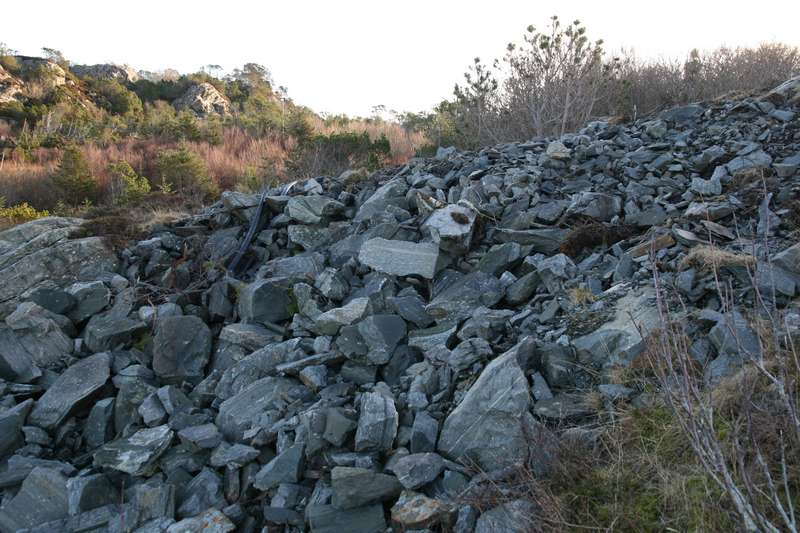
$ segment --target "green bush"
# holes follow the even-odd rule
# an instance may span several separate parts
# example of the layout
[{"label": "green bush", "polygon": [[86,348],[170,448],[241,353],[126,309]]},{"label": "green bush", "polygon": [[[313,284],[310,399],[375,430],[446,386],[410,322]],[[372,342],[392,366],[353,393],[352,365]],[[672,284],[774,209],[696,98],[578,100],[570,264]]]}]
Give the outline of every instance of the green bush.
[{"label": "green bush", "polygon": [[96,92],[99,97],[99,102],[100,106],[113,114],[119,115],[134,114],[142,114],[142,102],[136,94],[126,88],[118,80],[90,80],[89,84],[91,89]]},{"label": "green bush", "polygon": [[166,80],[152,81],[145,79],[138,80],[134,85],[134,91],[143,102],[154,102],[160,100],[170,102],[180,97],[188,88],[192,82],[184,77],[176,81]]},{"label": "green bush", "polygon": [[207,198],[217,194],[217,187],[213,182],[205,163],[200,156],[184,145],[179,148],[159,151],[157,158],[157,167],[161,182],[168,184],[170,189],[178,193],[197,195]]},{"label": "green bush", "polygon": [[121,205],[139,201],[151,191],[150,184],[146,177],[137,174],[127,161],[121,160],[109,164],[107,168],[111,178],[112,198],[114,203]]},{"label": "green bush", "polygon": [[52,178],[54,183],[60,190],[66,203],[75,206],[88,201],[95,202],[99,191],[98,186],[90,170],[86,159],[78,146],[73,144],[65,147],[56,172]]},{"label": "green bush", "polygon": [[47,210],[38,210],[31,206],[26,202],[9,207],[5,207],[5,199],[0,196],[0,220],[6,223],[19,224],[41,218],[51,216]]}]

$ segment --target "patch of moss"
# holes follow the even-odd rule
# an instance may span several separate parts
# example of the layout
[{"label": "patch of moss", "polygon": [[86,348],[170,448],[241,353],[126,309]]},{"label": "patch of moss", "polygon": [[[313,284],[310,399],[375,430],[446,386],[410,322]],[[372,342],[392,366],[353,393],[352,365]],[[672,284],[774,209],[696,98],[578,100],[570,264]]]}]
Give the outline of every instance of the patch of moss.
[{"label": "patch of moss", "polygon": [[142,352],[146,352],[152,344],[153,340],[153,335],[149,332],[144,332],[134,342],[132,347]]}]

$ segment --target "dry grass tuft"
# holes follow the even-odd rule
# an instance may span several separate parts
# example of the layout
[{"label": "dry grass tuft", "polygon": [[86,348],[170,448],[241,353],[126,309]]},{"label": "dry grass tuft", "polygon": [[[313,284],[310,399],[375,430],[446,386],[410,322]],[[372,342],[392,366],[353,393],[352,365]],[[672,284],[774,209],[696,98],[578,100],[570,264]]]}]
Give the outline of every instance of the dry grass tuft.
[{"label": "dry grass tuft", "polygon": [[124,249],[134,242],[145,237],[158,226],[172,223],[187,217],[189,212],[199,207],[189,199],[176,195],[167,195],[159,193],[152,193],[141,202],[133,206],[99,207],[90,208],[81,214],[87,221],[70,236],[74,238],[93,236],[100,236],[112,250],[118,252]]},{"label": "dry grass tuft", "polygon": [[575,305],[580,306],[586,306],[595,302],[595,296],[590,289],[584,286],[578,286],[573,288],[572,288],[567,291],[571,302]]},{"label": "dry grass tuft", "polygon": [[717,270],[721,268],[747,267],[751,267],[755,265],[755,258],[750,255],[735,253],[712,246],[708,245],[700,245],[691,249],[687,255],[682,260],[680,266],[681,270],[692,268],[707,272]]}]

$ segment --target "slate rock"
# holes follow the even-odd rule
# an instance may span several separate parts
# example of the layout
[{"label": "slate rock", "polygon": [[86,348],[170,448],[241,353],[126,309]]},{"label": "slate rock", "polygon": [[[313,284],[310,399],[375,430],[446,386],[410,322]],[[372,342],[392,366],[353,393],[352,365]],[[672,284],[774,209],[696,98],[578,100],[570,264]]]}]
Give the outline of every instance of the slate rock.
[{"label": "slate rock", "polygon": [[620,213],[622,207],[622,203],[619,197],[602,193],[590,192],[582,192],[573,196],[572,200],[567,210],[568,214],[584,216],[591,218],[597,221],[608,222]]},{"label": "slate rock", "polygon": [[343,415],[340,410],[335,408],[327,409],[326,423],[323,435],[323,438],[335,446],[342,446],[357,427],[357,423]]},{"label": "slate rock", "polygon": [[30,399],[0,413],[0,461],[11,454],[17,449],[23,445],[23,435],[22,428],[33,404],[33,400]]},{"label": "slate rock", "polygon": [[40,467],[35,467],[25,479],[18,493],[12,498],[4,503],[0,511],[0,530],[4,532],[14,532],[29,528],[52,521],[67,517],[69,509],[68,502],[67,477],[61,472],[55,469]]},{"label": "slate rock", "polygon": [[68,218],[47,217],[19,225],[0,232],[0,277],[3,281],[0,291],[0,318],[4,318],[15,309],[23,295],[43,287],[65,287],[81,279],[97,279],[101,272],[115,272],[119,263],[117,257],[104,243],[102,237],[90,237],[70,240],[69,235],[83,224],[84,220]]},{"label": "slate rock", "polygon": [[367,241],[363,244],[359,252],[358,258],[361,263],[377,271],[391,275],[402,276],[417,275],[431,280],[435,275],[439,255],[439,247],[434,243],[418,243],[380,238],[375,238]]},{"label": "slate rock", "polygon": [[492,276],[483,272],[473,272],[464,276],[437,295],[426,308],[427,312],[437,320],[446,319],[451,321],[465,318],[469,316],[475,307],[483,306],[490,307],[496,304],[503,298],[504,290],[499,280]]},{"label": "slate rock", "polygon": [[209,328],[198,316],[171,316],[157,320],[156,334],[153,343],[153,369],[158,376],[165,380],[176,381],[189,380],[200,381],[204,376],[203,371],[210,358],[212,338]]},{"label": "slate rock", "polygon": [[520,531],[531,530],[538,522],[536,516],[538,509],[536,505],[526,500],[515,500],[501,505],[487,511],[480,516],[476,524],[475,533],[494,533],[504,531]]},{"label": "slate rock", "polygon": [[445,458],[474,464],[488,471],[524,462],[528,458],[530,433],[534,425],[529,410],[531,401],[528,382],[516,358],[516,351],[512,349],[489,363],[458,406],[446,418],[439,439],[437,449]]},{"label": "slate rock", "polygon": [[203,425],[187,427],[178,431],[178,436],[182,442],[191,444],[201,449],[212,449],[217,447],[222,441],[222,435],[216,426],[212,423],[208,423]]},{"label": "slate rock", "polygon": [[412,453],[433,452],[436,448],[439,426],[439,422],[428,414],[426,411],[420,411],[416,413],[412,427],[410,442],[410,449]]},{"label": "slate rock", "polygon": [[384,516],[383,506],[379,503],[345,510],[338,509],[332,505],[309,505],[306,509],[306,516],[312,533],[340,533],[345,531],[349,533],[383,533],[386,528],[386,522]]},{"label": "slate rock", "polygon": [[388,363],[398,343],[405,337],[407,332],[405,322],[400,316],[384,314],[386,315],[371,315],[358,323],[358,331],[368,349],[366,356],[370,363],[379,365]]},{"label": "slate rock", "polygon": [[335,335],[344,326],[350,325],[364,317],[368,312],[370,303],[368,298],[355,298],[343,306],[338,308],[332,309],[321,314],[314,318],[313,328],[319,335]]},{"label": "slate rock", "polygon": [[128,344],[140,333],[146,329],[146,325],[141,321],[119,316],[113,313],[106,313],[92,316],[84,330],[84,340],[88,349],[95,352],[109,351]]},{"label": "slate rock", "polygon": [[209,463],[212,467],[219,468],[227,466],[233,468],[240,468],[256,459],[259,455],[259,450],[250,446],[237,443],[231,445],[223,442],[215,449],[210,458]]},{"label": "slate rock", "polygon": [[407,206],[406,195],[409,186],[403,178],[395,178],[387,182],[381,186],[372,194],[366,200],[362,202],[354,219],[355,222],[360,222],[368,219],[378,214],[382,214],[388,209],[392,207],[403,207]]},{"label": "slate rock", "polygon": [[442,501],[428,497],[423,494],[416,493],[409,491],[404,491],[391,510],[392,522],[407,531],[433,527],[447,521],[450,508]]},{"label": "slate rock", "polygon": [[42,376],[42,372],[34,362],[32,357],[29,353],[16,334],[9,328],[4,326],[0,326],[0,379],[4,379],[12,382],[23,383],[30,383]]},{"label": "slate rock", "polygon": [[111,483],[107,476],[103,474],[92,474],[74,477],[67,480],[67,490],[69,514],[74,516],[83,512],[119,502],[119,495],[117,489]]},{"label": "slate rock", "polygon": [[399,422],[398,413],[393,399],[385,394],[373,392],[363,394],[360,405],[360,412],[355,440],[355,450],[359,452],[366,451],[384,452],[390,450],[396,436]]},{"label": "slate rock", "polygon": [[408,345],[418,349],[424,353],[439,347],[446,346],[454,337],[458,328],[457,323],[447,322],[446,321],[430,328],[410,331],[408,337]]},{"label": "slate rock", "polygon": [[286,279],[266,279],[254,281],[241,289],[237,305],[240,318],[246,322],[263,322],[276,323],[292,317],[293,300],[290,293],[291,285]]},{"label": "slate rock", "polygon": [[36,403],[29,417],[29,423],[50,430],[54,429],[69,415],[76,409],[80,408],[93,394],[104,386],[110,377],[111,363],[112,359],[110,353],[99,353],[79,361],[71,366],[61,375],[56,380]]},{"label": "slate rock", "polygon": [[245,431],[264,417],[268,416],[269,412],[278,408],[288,398],[298,398],[305,394],[307,390],[299,383],[293,379],[274,377],[268,377],[255,381],[235,395],[220,403],[219,412],[216,418],[216,424],[227,439],[234,441],[241,441]]},{"label": "slate rock", "polygon": [[182,493],[181,501],[176,512],[178,518],[184,518],[196,516],[211,508],[223,506],[225,502],[223,494],[221,477],[211,469],[203,468],[185,487]]},{"label": "slate rock", "polygon": [[96,402],[91,409],[83,430],[83,436],[89,449],[94,449],[99,447],[106,443],[113,437],[114,429],[114,398],[105,398]]},{"label": "slate rock", "polygon": [[41,287],[33,291],[29,296],[29,300],[50,311],[57,314],[64,315],[75,305],[75,298],[65,290],[54,288]]},{"label": "slate rock", "polygon": [[154,463],[168,449],[173,437],[173,431],[166,425],[153,428],[142,429],[127,437],[120,438],[105,445],[94,453],[94,465],[101,467],[105,467],[132,475],[145,475],[152,470]]},{"label": "slate rock", "polygon": [[75,302],[68,315],[70,319],[77,323],[85,320],[105,309],[110,304],[111,293],[104,283],[100,281],[77,283],[67,288],[67,293],[71,295]]},{"label": "slate rock", "polygon": [[292,197],[288,202],[286,208],[286,213],[291,219],[304,224],[317,224],[339,214],[344,210],[345,206],[339,202],[325,196],[317,195]]},{"label": "slate rock", "polygon": [[477,213],[472,209],[459,205],[450,205],[434,211],[421,226],[421,231],[428,236],[434,243],[438,243],[441,250],[456,255],[464,254],[470,249]]},{"label": "slate rock", "polygon": [[254,486],[261,490],[268,490],[282,483],[296,483],[301,480],[304,464],[304,456],[305,448],[304,444],[295,444],[279,454],[262,468],[256,475],[254,482]]},{"label": "slate rock", "polygon": [[182,520],[171,525],[166,529],[166,533],[227,533],[235,530],[237,526],[220,511],[212,508],[207,510],[200,515]]},{"label": "slate rock", "polygon": [[413,453],[399,459],[392,467],[393,471],[404,488],[409,489],[417,489],[431,482],[438,477],[444,468],[444,459],[439,455],[435,453]]},{"label": "slate rock", "polygon": [[375,472],[364,468],[342,467],[336,466],[331,472],[331,484],[333,492],[332,505],[338,509],[350,509],[360,507],[373,502],[390,500],[395,498],[400,494],[402,487],[395,476]]},{"label": "slate rock", "polygon": [[[12,313],[7,316],[5,321],[10,331],[4,347],[0,348],[4,352],[19,350],[21,356],[30,360],[32,364],[42,368],[50,368],[57,367],[65,357],[71,354],[73,350],[73,342],[56,320],[60,315],[54,315],[32,302],[23,302]],[[16,358],[9,354],[8,360],[12,361]]]}]

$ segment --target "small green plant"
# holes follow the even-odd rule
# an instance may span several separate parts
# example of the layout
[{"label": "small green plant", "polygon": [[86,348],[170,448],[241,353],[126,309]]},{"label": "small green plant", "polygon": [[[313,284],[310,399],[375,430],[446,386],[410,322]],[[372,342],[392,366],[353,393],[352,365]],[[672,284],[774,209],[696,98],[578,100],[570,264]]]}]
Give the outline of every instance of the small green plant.
[{"label": "small green plant", "polygon": [[95,201],[99,191],[98,185],[91,172],[87,160],[78,146],[72,144],[65,147],[57,169],[52,178],[55,185],[60,189],[66,203],[77,206],[86,201]]},{"label": "small green plant", "polygon": [[167,182],[164,176],[162,176],[161,181],[157,186],[158,190],[163,194],[169,195],[173,193],[174,191],[171,184]]},{"label": "small green plant", "polygon": [[150,184],[146,177],[138,175],[126,160],[122,160],[114,162],[108,164],[108,172],[111,178],[111,189],[113,202],[120,205],[124,205],[140,201],[145,196],[149,193],[151,189]]}]

